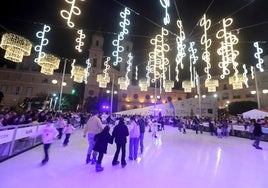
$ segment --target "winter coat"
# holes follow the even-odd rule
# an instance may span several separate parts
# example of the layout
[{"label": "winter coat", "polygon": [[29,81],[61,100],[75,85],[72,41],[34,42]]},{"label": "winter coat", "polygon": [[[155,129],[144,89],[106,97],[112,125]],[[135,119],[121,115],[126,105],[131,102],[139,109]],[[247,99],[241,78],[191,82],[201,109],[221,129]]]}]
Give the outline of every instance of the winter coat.
[{"label": "winter coat", "polygon": [[262,128],[261,124],[257,123],[254,124],[254,128],[253,132],[254,136],[259,136],[257,137],[262,136],[263,132],[262,133]]},{"label": "winter coat", "polygon": [[131,138],[138,138],[140,135],[140,129],[137,123],[133,120],[131,120],[131,122],[129,126],[129,134]]},{"label": "winter coat", "polygon": [[119,144],[123,144],[127,142],[127,136],[129,136],[129,131],[127,126],[123,123],[120,123],[114,127],[112,134],[113,139],[115,139],[115,143]]},{"label": "winter coat", "polygon": [[112,144],[113,142],[112,137],[110,133],[106,131],[103,131],[99,133],[94,136],[95,146],[94,144],[93,150],[101,153],[106,153],[107,151],[108,143]]},{"label": "winter coat", "polygon": [[43,144],[45,144],[52,143],[56,137],[57,137],[58,133],[57,129],[55,128],[53,123],[49,123],[49,121],[47,124],[34,135],[32,136],[34,137],[40,135],[42,135],[42,140]]}]

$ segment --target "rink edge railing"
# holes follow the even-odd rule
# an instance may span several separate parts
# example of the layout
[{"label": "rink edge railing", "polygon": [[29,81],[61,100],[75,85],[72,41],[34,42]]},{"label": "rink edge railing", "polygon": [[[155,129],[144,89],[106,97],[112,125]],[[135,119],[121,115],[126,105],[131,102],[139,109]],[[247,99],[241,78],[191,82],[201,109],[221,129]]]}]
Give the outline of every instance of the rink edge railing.
[{"label": "rink edge railing", "polygon": [[[21,153],[33,148],[41,144],[42,144],[41,136],[39,136],[32,138],[30,136],[37,132],[40,129],[46,124],[42,123],[36,123],[34,124],[26,124],[18,125],[4,126],[0,127],[0,162],[2,162]],[[245,138],[250,138],[250,134],[248,130],[248,127],[247,129],[242,125],[232,125],[230,131],[230,136],[233,136]],[[268,127],[262,127],[264,134],[262,138],[262,141],[268,141]],[[209,131],[208,123],[204,122],[202,126],[202,129],[207,132]]]}]

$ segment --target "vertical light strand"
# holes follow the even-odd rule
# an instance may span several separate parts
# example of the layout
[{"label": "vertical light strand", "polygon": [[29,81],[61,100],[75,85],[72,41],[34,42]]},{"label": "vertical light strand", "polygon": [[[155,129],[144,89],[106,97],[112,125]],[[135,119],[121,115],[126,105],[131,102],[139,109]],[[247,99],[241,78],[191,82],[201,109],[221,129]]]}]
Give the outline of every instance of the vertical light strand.
[{"label": "vertical light strand", "polygon": [[68,21],[67,22],[68,27],[73,28],[75,26],[74,22],[71,21],[71,18],[73,14],[75,15],[79,15],[81,14],[81,10],[75,5],[76,1],[77,0],[64,0],[69,4],[71,4],[70,10],[69,11],[65,10],[61,10],[60,13],[62,17],[63,18]]},{"label": "vertical light strand", "polygon": [[34,59],[36,60],[33,60],[37,63],[39,63],[40,58],[44,58],[45,56],[45,54],[42,49],[43,49],[43,46],[46,46],[48,44],[49,40],[46,38],[45,37],[45,33],[50,31],[51,30],[50,26],[44,25],[43,30],[44,31],[38,31],[36,34],[37,38],[41,38],[41,42],[40,45],[36,45],[34,49],[35,49],[36,52],[38,52],[38,57]]},{"label": "vertical light strand", "polygon": [[184,33],[181,20],[177,20],[177,25],[179,29],[179,33],[176,38],[177,49],[177,53],[175,61],[176,61],[176,66],[175,68],[176,74],[175,78],[178,83],[179,79],[179,65],[182,70],[184,66],[183,67],[183,63],[182,61],[185,56],[186,56],[185,49],[186,45],[183,43],[185,39],[185,33]]},{"label": "vertical light strand", "polygon": [[261,57],[260,55],[263,53],[263,49],[259,47],[259,43],[258,42],[254,42],[254,46],[256,49],[256,53],[254,53],[254,56],[258,61],[257,65],[256,63],[256,68],[258,68],[260,72],[263,72],[264,70],[262,66],[262,65],[264,62],[264,61]]},{"label": "vertical light strand", "polygon": [[204,33],[201,38],[201,44],[204,45],[204,52],[202,54],[202,58],[206,63],[206,68],[205,66],[204,71],[207,75],[206,81],[210,80],[211,79],[210,68],[211,70],[210,56],[210,52],[208,50],[211,45],[211,39],[208,39],[208,37],[207,32],[211,25],[211,20],[206,18],[206,15],[204,14],[200,22],[200,26],[203,26],[204,30]]},{"label": "vertical light strand", "polygon": [[82,52],[82,51],[81,47],[84,46],[84,42],[81,40],[83,39],[87,36],[84,34],[82,29],[77,31],[78,37],[76,38],[77,46],[76,44],[75,48],[78,52]]},{"label": "vertical light strand", "polygon": [[245,64],[243,64],[243,71],[244,69],[243,76],[243,81],[246,87],[248,88],[249,87],[248,83],[248,79],[247,74],[248,72]]},{"label": "vertical light strand", "polygon": [[195,65],[198,59],[198,56],[196,56],[197,51],[198,50],[194,48],[195,42],[190,42],[190,46],[188,50],[190,53],[190,67],[189,65],[190,73],[190,81],[193,88],[195,84],[194,85],[193,76],[193,65]]},{"label": "vertical light strand", "polygon": [[129,18],[128,20],[127,16],[130,15],[130,10],[127,8],[125,8],[123,12],[120,12],[120,17],[124,20],[119,23],[119,24],[122,29],[122,30],[118,35],[116,40],[113,40],[112,44],[116,47],[116,50],[113,51],[112,54],[115,58],[115,61],[113,63],[114,66],[117,66],[119,62],[120,63],[122,62],[122,58],[119,54],[124,51],[124,47],[121,44],[121,43],[124,39],[124,35],[128,34],[128,29],[126,27],[131,24],[130,23]]},{"label": "vertical light strand", "polygon": [[160,0],[161,7],[162,6],[165,10],[165,15],[163,19],[163,23],[166,25],[170,23],[170,17],[168,11],[169,6],[170,8],[170,0]]}]

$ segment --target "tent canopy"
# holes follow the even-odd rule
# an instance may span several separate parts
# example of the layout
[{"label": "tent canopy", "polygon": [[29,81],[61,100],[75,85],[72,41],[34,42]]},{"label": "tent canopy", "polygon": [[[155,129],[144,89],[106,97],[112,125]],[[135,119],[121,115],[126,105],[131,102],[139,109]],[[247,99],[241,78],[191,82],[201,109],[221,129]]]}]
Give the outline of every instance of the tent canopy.
[{"label": "tent canopy", "polygon": [[268,117],[268,112],[256,109],[253,109],[243,113],[242,113],[244,120],[245,118],[256,119],[265,119],[263,118]]}]

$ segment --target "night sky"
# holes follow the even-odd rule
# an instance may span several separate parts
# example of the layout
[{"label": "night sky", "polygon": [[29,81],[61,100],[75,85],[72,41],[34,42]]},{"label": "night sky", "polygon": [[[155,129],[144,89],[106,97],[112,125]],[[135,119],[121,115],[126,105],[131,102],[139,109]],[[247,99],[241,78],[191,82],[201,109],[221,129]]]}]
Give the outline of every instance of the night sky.
[{"label": "night sky", "polygon": [[[199,55],[198,65],[200,68],[199,74],[205,74],[202,67],[206,63],[201,59],[201,55],[203,47],[200,43],[200,39],[203,33],[203,29],[198,24],[203,14],[206,12],[208,18],[212,21],[211,28],[208,32],[209,37],[213,40],[210,50],[211,56],[212,69],[217,70],[219,59],[216,51],[220,42],[215,36],[216,32],[220,29],[221,25],[219,22],[224,18],[232,17],[234,21],[230,29],[235,32],[240,41],[236,48],[241,52],[237,59],[241,68],[244,63],[253,66],[256,62],[254,55],[256,49],[252,46],[254,41],[261,41],[260,45],[264,50],[263,55],[268,54],[268,15],[267,11],[268,5],[268,0],[197,0],[170,0],[170,6],[169,11],[171,23],[165,27],[163,23],[164,11],[158,0],[94,0],[76,1],[76,5],[81,9],[81,15],[77,16],[73,15],[71,20],[76,24],[74,29],[68,28],[66,21],[61,17],[60,12],[62,9],[69,10],[71,6],[63,0],[9,0],[0,2],[0,30],[1,34],[8,31],[14,32],[25,37],[31,41],[36,45],[40,43],[40,39],[36,38],[36,32],[42,30],[44,24],[51,26],[51,30],[46,36],[49,40],[48,45],[42,48],[45,52],[54,54],[62,58],[77,59],[77,63],[84,63],[88,56],[88,51],[90,43],[89,36],[98,31],[102,33],[105,39],[105,46],[104,55],[110,57],[114,48],[112,42],[120,31],[119,22],[120,21],[119,12],[124,10],[125,5],[131,9],[131,14],[129,17],[131,23],[128,28],[129,34],[126,38],[132,40],[134,45],[133,56],[134,54],[134,64],[141,67],[147,63],[148,57],[148,53],[153,50],[150,39],[160,32],[162,25],[171,32],[166,41],[170,46],[171,51],[167,54],[171,65],[175,65],[176,46],[175,39],[175,35],[179,32],[175,21],[181,18],[186,36],[186,49],[187,55],[183,60],[185,64],[189,63],[189,56],[188,49],[190,41],[195,41]],[[84,40],[83,52],[79,53],[74,49],[77,29],[83,29],[88,38]],[[187,67],[184,72],[188,72]]]}]

